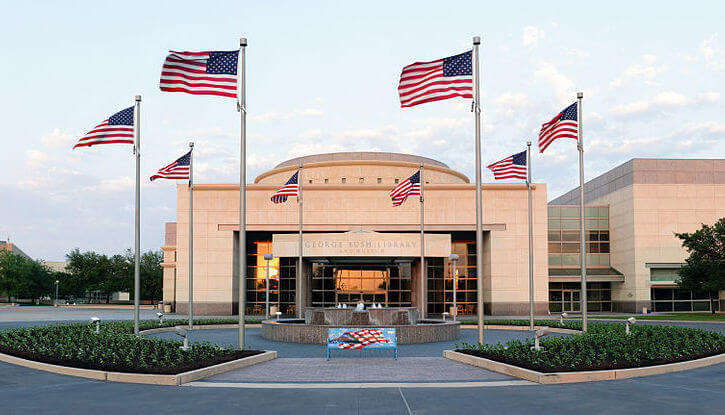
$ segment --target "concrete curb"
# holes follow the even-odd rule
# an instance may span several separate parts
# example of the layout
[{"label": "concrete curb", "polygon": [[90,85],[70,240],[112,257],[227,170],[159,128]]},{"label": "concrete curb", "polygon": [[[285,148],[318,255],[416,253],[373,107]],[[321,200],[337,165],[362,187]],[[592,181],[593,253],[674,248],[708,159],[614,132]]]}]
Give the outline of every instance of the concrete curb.
[{"label": "concrete curb", "polygon": [[693,360],[662,365],[636,368],[591,371],[544,373],[532,370],[450,350],[444,350],[443,357],[448,359],[527,380],[541,384],[555,384],[623,379],[668,373],[704,367],[725,362],[725,353],[709,357]]},{"label": "concrete curb", "polygon": [[274,359],[278,356],[276,351],[265,351],[263,353],[215,365],[173,375],[149,374],[114,372],[69,367],[34,361],[0,353],[0,361],[30,368],[59,374],[105,381],[159,385],[167,385],[176,386],[222,373]]}]

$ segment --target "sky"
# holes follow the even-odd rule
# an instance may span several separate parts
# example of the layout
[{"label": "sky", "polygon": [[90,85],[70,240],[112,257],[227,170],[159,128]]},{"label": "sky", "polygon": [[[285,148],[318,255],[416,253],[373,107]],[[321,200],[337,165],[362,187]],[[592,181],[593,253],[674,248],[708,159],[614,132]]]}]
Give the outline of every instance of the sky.
[{"label": "sky", "polygon": [[[586,180],[635,157],[722,158],[725,153],[725,2],[610,1],[606,2],[548,2],[422,1],[408,2],[238,1],[4,2],[0,36],[4,64],[0,66],[0,119],[3,125],[0,164],[0,240],[9,239],[34,258],[59,261],[73,248],[109,253],[121,252],[132,246],[134,163],[130,145],[110,145],[71,150],[75,141],[97,123],[133,103],[134,95],[142,94],[142,180],[141,247],[143,251],[163,246],[164,222],[176,220],[176,188],[172,181],[147,181],[151,173],[185,153],[191,139],[195,144],[195,182],[200,183],[238,183],[239,161],[239,117],[232,99],[159,92],[160,67],[168,50],[237,50],[240,37],[247,37],[248,181],[284,160],[303,155],[342,151],[383,151],[409,153],[435,158],[474,178],[474,124],[470,100],[458,98],[401,109],[396,89],[401,69],[407,64],[450,56],[470,49],[472,36],[482,36],[480,67],[483,114],[482,160],[488,164],[525,149],[526,140],[534,141],[540,126],[573,101],[582,90]],[[559,140],[533,159],[534,181],[547,183],[550,200],[578,185],[578,157],[574,140]],[[490,172],[484,168],[483,181],[494,181]]]}]

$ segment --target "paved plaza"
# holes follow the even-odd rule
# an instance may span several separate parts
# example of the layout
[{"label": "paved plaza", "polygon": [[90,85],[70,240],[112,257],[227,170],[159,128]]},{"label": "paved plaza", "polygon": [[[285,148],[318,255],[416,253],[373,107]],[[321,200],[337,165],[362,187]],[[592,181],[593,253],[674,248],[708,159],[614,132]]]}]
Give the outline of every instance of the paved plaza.
[{"label": "paved plaza", "polygon": [[[614,381],[544,386],[447,360],[441,357],[441,350],[454,347],[456,342],[447,342],[400,346],[400,358],[395,362],[390,351],[338,353],[328,362],[323,357],[323,346],[272,342],[262,339],[260,328],[248,328],[248,347],[279,350],[279,359],[215,376],[180,387],[155,386],[104,382],[47,373],[0,362],[0,397],[2,414],[72,414],[96,411],[106,414],[128,414],[129,410],[154,413],[202,413],[206,415],[236,412],[250,414],[430,414],[453,413],[529,414],[533,411],[561,414],[635,412],[677,414],[704,413],[721,413],[725,402],[725,364],[669,374]],[[95,314],[106,320],[129,318],[132,310],[15,307],[0,309],[0,329],[65,321],[84,320]],[[236,330],[197,330],[192,333],[191,341],[208,341],[231,345],[235,343]],[[492,343],[530,336],[527,331],[486,330],[487,341]],[[683,325],[725,332],[725,324],[681,323]],[[460,342],[475,342],[475,330],[461,330]],[[144,310],[142,318],[155,318],[154,310]],[[159,333],[156,337],[174,337],[167,333]],[[672,324],[676,323],[648,322],[645,324]]]}]

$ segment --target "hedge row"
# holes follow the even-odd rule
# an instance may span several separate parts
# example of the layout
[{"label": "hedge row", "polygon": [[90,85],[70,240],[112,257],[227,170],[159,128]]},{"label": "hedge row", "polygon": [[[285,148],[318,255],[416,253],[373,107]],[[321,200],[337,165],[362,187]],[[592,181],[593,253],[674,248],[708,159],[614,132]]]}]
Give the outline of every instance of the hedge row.
[{"label": "hedge row", "polygon": [[691,360],[725,353],[725,336],[719,333],[698,329],[671,326],[637,325],[632,327],[630,336],[626,334],[624,324],[598,323],[590,323],[588,332],[564,337],[547,337],[540,340],[541,350],[533,349],[533,339],[513,340],[504,344],[490,345],[480,345],[464,344],[457,351],[543,372],[557,372],[627,368],[649,366]]},{"label": "hedge row", "polygon": [[[0,331],[0,352],[31,360],[67,366],[108,371],[140,373],[173,374],[208,366],[260,353],[260,351],[248,350],[240,351],[232,348],[213,345],[208,342],[192,343],[187,351],[181,350],[182,341],[140,337],[133,336],[133,322],[114,321],[101,323],[99,335],[95,333],[95,325],[87,323],[76,323],[13,329]],[[142,321],[141,328],[158,327],[158,321]],[[171,325],[178,325],[179,321],[170,321]]]}]

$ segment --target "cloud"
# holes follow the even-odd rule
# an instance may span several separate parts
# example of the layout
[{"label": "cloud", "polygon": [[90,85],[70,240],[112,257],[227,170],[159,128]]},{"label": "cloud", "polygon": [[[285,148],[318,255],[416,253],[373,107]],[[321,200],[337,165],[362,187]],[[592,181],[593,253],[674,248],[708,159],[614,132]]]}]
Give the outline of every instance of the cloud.
[{"label": "cloud", "polygon": [[713,34],[708,38],[702,41],[699,47],[698,51],[705,61],[707,68],[716,71],[725,69],[725,51],[719,47],[719,40],[717,34]]},{"label": "cloud", "polygon": [[685,107],[697,105],[704,103],[713,103],[719,100],[721,94],[718,92],[706,92],[698,94],[694,97],[671,91],[665,91],[660,93],[648,100],[642,100],[616,106],[611,111],[614,115],[621,116],[626,116],[640,114],[650,111],[654,111],[680,107]]},{"label": "cloud", "polygon": [[38,167],[42,166],[46,164],[50,161],[50,157],[45,153],[41,151],[32,149],[26,151],[26,158],[27,156],[26,164],[31,167]]},{"label": "cloud", "polygon": [[62,132],[60,129],[56,128],[50,133],[44,134],[41,138],[42,144],[47,147],[58,148],[71,148],[76,139],[74,135],[68,133]]},{"label": "cloud", "polygon": [[528,47],[532,49],[537,47],[540,40],[543,40],[546,36],[544,30],[533,26],[527,26],[523,29],[522,38],[522,43],[524,47]]},{"label": "cloud", "polygon": [[317,108],[300,108],[285,112],[272,111],[249,116],[250,121],[255,122],[267,122],[287,120],[296,118],[307,117],[316,117],[323,116],[324,112]]},{"label": "cloud", "polygon": [[569,102],[574,95],[574,83],[567,77],[561,73],[555,65],[549,62],[541,61],[534,73],[534,79],[537,81],[542,81],[548,84],[552,88],[557,99],[562,102]]},{"label": "cloud", "polygon": [[636,63],[629,66],[621,75],[610,82],[610,87],[620,87],[632,81],[640,80],[647,85],[657,85],[660,83],[656,81],[657,76],[664,72],[668,69],[666,65],[655,65],[655,63],[658,59],[657,56],[650,54],[646,54],[642,56],[642,63]]}]

